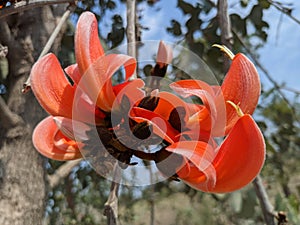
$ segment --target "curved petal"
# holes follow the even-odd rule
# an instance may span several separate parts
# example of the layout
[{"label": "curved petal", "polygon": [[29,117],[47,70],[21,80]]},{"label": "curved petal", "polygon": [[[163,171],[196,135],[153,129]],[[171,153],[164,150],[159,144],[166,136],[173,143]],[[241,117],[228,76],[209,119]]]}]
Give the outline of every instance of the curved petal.
[{"label": "curved petal", "polygon": [[200,98],[203,102],[204,105],[208,108],[210,112],[213,117],[216,117],[217,113],[215,103],[215,93],[213,89],[206,83],[202,81],[198,80],[182,80],[170,84],[170,87],[175,91],[185,98],[192,96],[196,96]]},{"label": "curved petal", "polygon": [[111,79],[115,72],[123,66],[124,66],[126,73],[126,78],[129,78],[135,70],[136,63],[135,59],[131,57],[126,55],[116,54],[112,54],[101,57],[93,63],[82,77],[79,86],[86,93],[87,93],[93,102],[96,102],[96,105],[101,109],[105,111],[110,111],[112,106],[115,99],[115,94],[112,86]]},{"label": "curved petal", "polygon": [[[189,170],[185,169],[177,171],[177,175],[185,182],[194,188],[202,190],[207,191],[215,187],[216,181],[216,172],[214,167],[212,163],[215,158],[216,153],[210,145],[205,142],[197,141],[181,141],[171,145],[166,148],[166,150],[171,152],[176,153],[185,157],[189,160]],[[186,172],[189,171],[189,173]]]},{"label": "curved petal", "polygon": [[215,96],[215,92],[213,88],[208,84],[207,83],[200,80],[182,80],[171,83],[170,86],[171,88],[178,93],[182,95],[181,96],[185,98],[191,96],[190,90],[203,90],[210,94],[213,98]]},{"label": "curved petal", "polygon": [[215,188],[208,190],[214,192],[229,192],[240,189],[252,181],[260,171],[263,165],[265,158],[265,145],[263,136],[258,126],[250,115],[245,115],[240,118],[232,129],[227,137],[219,148],[217,155],[213,163],[217,174],[217,180]]},{"label": "curved petal", "polygon": [[143,98],[145,97],[145,92],[141,90],[145,85],[144,81],[140,79],[133,79],[133,80],[125,82],[121,84],[114,86],[114,92],[116,95],[117,100],[118,98],[118,104],[121,103],[123,96],[126,95],[130,101],[131,105],[132,106],[138,102]]},{"label": "curved petal", "polygon": [[187,158],[191,162],[183,167],[184,170],[178,170],[176,175],[193,188],[208,192],[221,193],[229,192],[237,190],[243,187],[252,181],[260,171],[263,165],[265,158],[265,145],[263,137],[258,127],[250,115],[246,114],[240,118],[220,147],[216,151],[208,143],[197,141],[182,141],[174,144],[166,148],[166,150],[179,154]]},{"label": "curved petal", "polygon": [[80,140],[80,142],[85,141],[87,141],[89,138],[87,134],[87,132],[91,130],[91,128],[87,125],[84,123],[74,120],[63,117],[53,117],[53,119],[61,133],[68,138],[74,140]]},{"label": "curved petal", "polygon": [[[95,123],[98,125],[103,124],[103,120],[106,116],[103,112],[99,110],[99,109],[90,99],[80,88],[76,88],[76,90],[73,103],[73,118],[80,121],[94,124]],[[75,83],[74,86],[77,86],[80,81],[81,77],[77,64],[73,64],[64,69],[67,74],[73,81]]]},{"label": "curved petal", "polygon": [[90,12],[83,12],[79,18],[75,35],[75,50],[76,62],[78,63],[78,67],[81,74],[83,74],[93,62],[103,55],[104,55],[104,51],[100,42],[98,34],[98,24],[96,18],[94,14]]},{"label": "curved petal", "polygon": [[[218,109],[223,107],[224,102],[220,102],[223,98],[226,101],[231,101],[239,106],[245,114],[252,114],[256,108],[261,89],[260,83],[260,79],[257,71],[253,63],[243,54],[239,53],[233,59],[232,63],[228,72],[221,87],[222,93],[219,94],[220,96],[216,105]],[[226,130],[226,135],[234,125],[238,119],[238,117],[234,108],[226,104],[227,125]]]},{"label": "curved petal", "polygon": [[104,112],[100,110],[80,88],[77,88],[75,95],[73,104],[72,119],[91,124],[103,125],[105,123],[104,121],[107,116]]},{"label": "curved petal", "polygon": [[69,66],[64,69],[66,73],[72,80],[75,84],[78,84],[81,78],[81,73],[80,75],[79,69],[77,64],[73,64]]},{"label": "curved petal", "polygon": [[62,116],[70,118],[72,117],[72,109],[73,101],[74,97],[75,87],[70,84],[65,76],[63,71],[58,60],[54,54],[51,53],[46,55],[36,62],[32,68],[30,77],[31,81],[31,86],[34,93],[41,106],[50,114],[56,116]]},{"label": "curved petal", "polygon": [[202,106],[201,109],[199,106],[199,111],[191,116],[190,116],[186,125],[187,127],[188,128],[192,130],[200,130],[208,132],[211,132],[212,126],[212,119],[209,111],[206,107]]},{"label": "curved petal", "polygon": [[65,160],[72,160],[77,159],[82,157],[77,144],[74,140],[69,139],[60,132],[53,119],[53,117],[49,116],[40,122],[36,127],[33,133],[32,139],[35,147],[41,154],[51,159],[64,161]]}]

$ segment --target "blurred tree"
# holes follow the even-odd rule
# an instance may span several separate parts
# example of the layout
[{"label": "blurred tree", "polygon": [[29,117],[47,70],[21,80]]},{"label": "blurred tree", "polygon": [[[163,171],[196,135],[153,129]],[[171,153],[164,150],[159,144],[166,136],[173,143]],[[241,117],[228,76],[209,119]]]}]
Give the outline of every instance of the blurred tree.
[{"label": "blurred tree", "polygon": [[[36,124],[46,115],[39,106],[32,93],[24,95],[21,94],[22,87],[30,72],[31,67],[37,58],[50,35],[56,25],[56,21],[62,14],[67,6],[47,6],[30,10],[25,13],[16,14],[0,20],[0,43],[4,46],[8,47],[7,59],[4,63],[6,70],[1,80],[5,85],[7,90],[6,94],[0,96],[0,121],[1,125],[0,132],[0,213],[0,224],[6,225],[15,224],[41,224],[44,216],[44,209],[47,191],[46,188],[44,168],[44,160],[35,150],[32,144],[31,139],[32,131]],[[53,46],[52,51],[57,52],[60,46],[60,41],[62,36],[61,34]]]}]

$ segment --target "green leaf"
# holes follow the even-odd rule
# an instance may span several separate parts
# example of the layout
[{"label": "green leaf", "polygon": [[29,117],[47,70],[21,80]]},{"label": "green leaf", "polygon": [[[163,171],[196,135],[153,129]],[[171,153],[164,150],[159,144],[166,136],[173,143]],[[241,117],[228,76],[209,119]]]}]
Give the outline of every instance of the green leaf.
[{"label": "green leaf", "polygon": [[182,33],[181,26],[179,22],[173,19],[172,21],[171,19],[171,27],[167,27],[167,32],[168,32],[175,36],[179,36],[183,34]]},{"label": "green leaf", "polygon": [[178,2],[177,7],[181,8],[184,14],[191,14],[192,12],[195,8],[193,7],[194,6],[182,0],[178,0]]},{"label": "green leaf", "polygon": [[112,10],[116,8],[116,3],[114,1],[108,0],[110,1],[107,1],[106,5],[108,9]]},{"label": "green leaf", "polygon": [[230,15],[231,23],[232,25],[235,30],[236,31],[240,33],[244,36],[248,35],[247,34],[247,29],[246,20],[241,18],[240,15],[236,14],[232,14]]},{"label": "green leaf", "polygon": [[271,3],[267,0],[260,0],[259,3],[260,4],[262,8],[267,9],[270,7]]},{"label": "green leaf", "polygon": [[248,6],[249,0],[240,0],[240,5],[243,7],[247,7]]}]

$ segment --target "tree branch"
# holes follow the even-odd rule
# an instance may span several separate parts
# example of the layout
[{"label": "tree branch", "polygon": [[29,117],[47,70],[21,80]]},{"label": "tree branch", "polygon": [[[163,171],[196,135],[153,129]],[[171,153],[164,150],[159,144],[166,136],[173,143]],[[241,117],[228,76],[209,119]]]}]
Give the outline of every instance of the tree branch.
[{"label": "tree branch", "polygon": [[0,11],[0,19],[16,13],[23,12],[23,11],[32,9],[38,7],[48,5],[60,4],[69,3],[75,3],[75,0],[26,0],[24,1],[25,0],[18,2],[13,5],[9,7],[2,8]]},{"label": "tree branch", "polygon": [[274,212],[274,208],[272,204],[271,204],[265,188],[262,182],[262,179],[260,175],[259,175],[254,179],[253,183],[255,191],[260,203],[264,217],[265,221],[267,225],[275,225],[274,218],[276,218],[276,216]]},{"label": "tree branch", "polygon": [[[127,41],[127,53],[134,58],[136,58],[136,38],[135,40],[136,34],[135,26],[136,20],[136,1],[134,0],[128,0],[126,1],[127,9],[127,27],[126,31]],[[136,72],[132,77],[132,79],[135,79],[136,77]]]},{"label": "tree branch", "polygon": [[281,89],[286,91],[291,92],[297,95],[300,95],[300,90],[296,90],[296,89],[284,86],[279,88],[281,88]]},{"label": "tree branch", "polygon": [[228,4],[227,0],[219,0],[217,5],[218,9],[218,15],[219,23],[221,30],[221,42],[229,48],[231,48],[233,44],[233,35],[231,31],[231,23],[228,12]]},{"label": "tree branch", "polygon": [[118,217],[118,195],[119,187],[121,179],[121,172],[120,167],[119,167],[117,162],[116,161],[114,168],[114,173],[112,182],[109,196],[105,204],[104,214],[107,218],[107,225],[117,225],[119,224]]},{"label": "tree branch", "polygon": [[10,128],[14,127],[20,124],[24,123],[24,122],[21,117],[11,111],[7,105],[2,97],[0,95],[0,123],[2,126],[2,127],[7,129]]},{"label": "tree branch", "polygon": [[[218,16],[219,24],[221,31],[221,43],[230,49],[232,49],[233,40],[233,36],[231,30],[231,24],[228,12],[228,4],[227,0],[219,0],[217,5],[218,11]],[[231,63],[230,61],[231,61],[228,57],[224,55],[223,57],[224,65],[224,71],[228,71],[229,68]]]},{"label": "tree branch", "polygon": [[[9,46],[11,44],[13,44],[14,40],[13,38],[12,40],[12,35],[9,27],[6,21],[1,21],[0,24],[1,40],[2,44]],[[1,14],[1,10],[0,12]]]},{"label": "tree branch", "polygon": [[[55,28],[53,32],[47,42],[39,56],[38,60],[39,59],[45,55],[49,51],[55,40],[62,28],[65,22],[66,22],[70,15],[75,9],[75,5],[70,5],[66,12],[63,15],[58,24]],[[27,93],[30,89],[30,74],[28,78],[26,81],[23,85],[22,93]]]},{"label": "tree branch", "polygon": [[66,162],[56,170],[54,174],[50,175],[47,176],[47,177],[49,184],[50,188],[52,189],[59,185],[61,181],[67,177],[73,169],[75,166],[79,165],[79,163],[83,160],[81,159],[77,159],[79,160],[74,160]]}]

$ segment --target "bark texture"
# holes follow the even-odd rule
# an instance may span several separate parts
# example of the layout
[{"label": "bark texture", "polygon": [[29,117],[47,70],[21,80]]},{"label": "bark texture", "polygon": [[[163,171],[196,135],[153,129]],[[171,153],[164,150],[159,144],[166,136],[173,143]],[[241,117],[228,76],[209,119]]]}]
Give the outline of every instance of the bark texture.
[{"label": "bark texture", "polygon": [[[37,152],[33,147],[31,140],[32,131],[34,127],[46,114],[38,104],[31,92],[24,95],[21,94],[22,86],[28,77],[31,68],[56,25],[59,18],[66,6],[61,5],[59,6],[47,6],[30,10],[1,19],[0,26],[0,44],[8,47],[8,53],[7,57],[8,65],[8,76],[0,79],[7,86],[7,94],[0,96],[1,100],[0,109],[0,225],[35,225],[42,224],[44,213],[44,206],[46,198],[46,187],[44,168],[45,160]],[[59,37],[51,50],[55,52],[59,49],[60,38]]]}]

